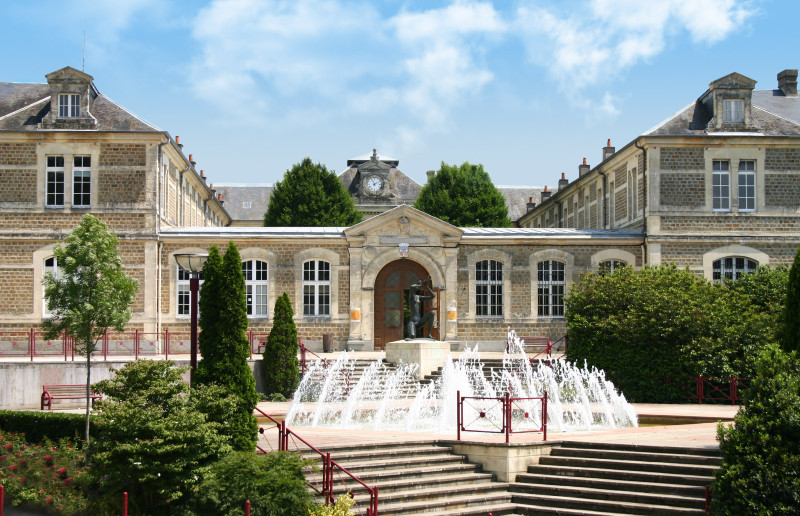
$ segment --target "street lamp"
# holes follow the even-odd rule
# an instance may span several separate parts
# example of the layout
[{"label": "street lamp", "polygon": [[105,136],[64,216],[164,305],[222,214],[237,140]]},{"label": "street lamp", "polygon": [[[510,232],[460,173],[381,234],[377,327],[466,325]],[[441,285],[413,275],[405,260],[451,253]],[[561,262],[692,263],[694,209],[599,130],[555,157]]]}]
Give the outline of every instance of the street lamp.
[{"label": "street lamp", "polygon": [[190,275],[190,304],[191,332],[190,349],[191,357],[190,362],[192,377],[197,367],[198,343],[198,335],[197,330],[198,324],[198,306],[199,276],[205,263],[208,258],[208,254],[192,253],[174,254],[177,264]]}]

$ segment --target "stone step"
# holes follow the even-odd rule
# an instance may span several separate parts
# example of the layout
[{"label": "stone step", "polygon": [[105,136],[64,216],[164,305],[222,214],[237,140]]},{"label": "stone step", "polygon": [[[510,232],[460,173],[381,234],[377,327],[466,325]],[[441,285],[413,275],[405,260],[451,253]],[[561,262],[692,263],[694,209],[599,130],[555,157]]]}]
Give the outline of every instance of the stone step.
[{"label": "stone step", "polygon": [[516,482],[510,486],[509,490],[514,494],[531,494],[590,499],[653,505],[667,505],[671,507],[680,507],[698,509],[705,509],[705,491],[703,490],[693,497],[669,495],[661,493],[649,493],[644,486],[639,490],[614,490],[612,486],[590,488],[582,486],[564,485],[540,485]]},{"label": "stone step", "polygon": [[[331,456],[337,463],[341,463],[361,459],[368,459],[381,460],[387,457],[404,457],[411,456],[418,457],[422,456],[448,454],[452,452],[452,447],[436,446],[431,445],[427,446],[414,446],[390,447],[377,449],[373,448],[335,449],[331,449]],[[320,456],[315,453],[303,454],[304,459],[315,459]]]},{"label": "stone step", "polygon": [[416,457],[411,456],[389,459],[373,460],[341,461],[335,458],[335,461],[355,475],[359,477],[373,470],[384,471],[400,470],[402,471],[424,467],[433,467],[441,465],[456,464],[462,464],[466,463],[466,457],[457,455],[445,454]]},{"label": "stone step", "polygon": [[[436,501],[456,497],[470,496],[480,499],[485,499],[489,496],[493,496],[499,493],[507,495],[508,484],[492,482],[484,482],[484,483],[464,485],[438,485],[412,490],[385,491],[382,485],[379,489],[379,514],[384,514],[383,507],[396,503],[409,502]],[[355,497],[360,504],[369,499],[367,494]]]},{"label": "stone step", "polygon": [[569,441],[562,441],[561,446],[567,448],[615,450],[671,454],[696,455],[715,457],[722,457],[718,447],[691,448],[685,447],[675,447],[652,445],[629,444],[617,443],[603,443],[601,444],[589,442]]},{"label": "stone step", "polygon": [[660,515],[690,515],[705,514],[704,509],[700,509],[641,503],[578,498],[566,496],[560,496],[514,493],[512,497],[512,502],[519,504],[521,508],[528,506],[537,509],[541,507],[566,508],[574,510],[608,512],[615,514]]},{"label": "stone step", "polygon": [[[405,491],[425,488],[434,485],[443,487],[450,485],[470,486],[476,484],[488,483],[493,481],[494,477],[493,473],[483,472],[468,471],[461,473],[457,472],[445,475],[427,475],[423,477],[406,478],[395,480],[388,480],[380,484],[379,487],[382,499],[384,493],[389,493],[397,491]],[[350,491],[358,495],[366,492],[366,488],[360,484],[351,481],[348,485],[334,484],[334,493],[339,494]]]},{"label": "stone step", "polygon": [[713,475],[689,475],[614,469],[589,468],[572,466],[556,465],[540,465],[527,467],[529,473],[567,477],[599,478],[637,482],[698,486],[710,485],[713,480]]},{"label": "stone step", "polygon": [[607,470],[612,469],[628,471],[661,473],[677,475],[698,476],[712,476],[717,467],[709,465],[702,465],[639,461],[631,460],[611,460],[577,457],[543,456],[539,459],[539,465],[555,465],[577,467],[589,469],[600,469]]},{"label": "stone step", "polygon": [[[510,503],[497,503],[490,505],[480,505],[448,510],[439,510],[432,512],[426,512],[416,513],[420,516],[485,516],[489,514],[496,516],[523,516],[524,513],[520,513],[516,504]],[[379,514],[383,514],[379,509]]]},{"label": "stone step", "polygon": [[386,470],[379,468],[357,472],[347,469],[365,483],[371,486],[376,485],[380,486],[387,482],[403,479],[437,477],[452,474],[460,474],[478,472],[477,465],[466,463],[444,463],[436,466],[422,466],[411,469],[396,469]]},{"label": "stone step", "polygon": [[467,509],[476,507],[489,508],[488,512],[493,512],[491,508],[496,505],[511,504],[510,495],[505,490],[501,491],[485,493],[485,495],[478,498],[467,494],[445,497],[433,500],[406,500],[390,503],[379,503],[379,512],[381,516],[414,514],[422,514],[430,512],[440,513],[446,510],[462,510],[459,514],[466,514],[462,509]]},{"label": "stone step", "polygon": [[551,449],[550,456],[575,457],[594,458],[598,459],[632,461],[644,462],[677,463],[683,464],[704,465],[719,467],[722,461],[721,457],[716,457],[705,455],[696,455],[685,453],[637,451],[623,450],[593,449],[585,449],[566,447],[560,447]]},{"label": "stone step", "polygon": [[[607,489],[621,491],[645,491],[649,493],[688,497],[705,497],[705,486],[697,485],[682,485],[667,483],[645,482],[603,478],[570,476],[568,480],[569,486],[580,488]],[[516,476],[516,483],[539,485],[565,485],[565,476],[560,476],[528,473],[521,473]]]}]

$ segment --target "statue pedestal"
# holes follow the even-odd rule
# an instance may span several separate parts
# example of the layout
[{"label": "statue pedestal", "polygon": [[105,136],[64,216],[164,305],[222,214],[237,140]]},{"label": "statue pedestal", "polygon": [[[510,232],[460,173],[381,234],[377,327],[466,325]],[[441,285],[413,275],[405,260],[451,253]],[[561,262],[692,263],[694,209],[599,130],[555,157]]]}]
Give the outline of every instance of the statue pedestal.
[{"label": "statue pedestal", "polygon": [[425,376],[436,370],[443,365],[450,351],[450,344],[446,342],[424,339],[407,340],[402,340],[387,343],[385,347],[386,357],[387,361],[396,365],[402,362],[407,364],[412,363],[418,364],[417,375],[417,379],[421,379]]}]

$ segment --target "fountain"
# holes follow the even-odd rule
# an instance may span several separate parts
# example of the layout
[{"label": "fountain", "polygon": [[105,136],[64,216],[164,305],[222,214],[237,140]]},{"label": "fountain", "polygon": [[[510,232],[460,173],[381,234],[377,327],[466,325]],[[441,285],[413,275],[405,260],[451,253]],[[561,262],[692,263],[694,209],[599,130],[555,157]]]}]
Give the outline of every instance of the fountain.
[{"label": "fountain", "polygon": [[[553,432],[588,431],[593,429],[638,426],[634,409],[606,378],[604,372],[595,368],[580,367],[564,360],[530,362],[520,341],[512,330],[509,334],[510,348],[504,353],[502,369],[485,369],[477,348],[465,352],[456,360],[448,356],[439,379],[426,385],[416,381],[417,364],[400,364],[394,369],[387,368],[381,361],[372,362],[353,386],[349,381],[355,366],[353,353],[342,352],[335,361],[326,362],[318,359],[309,369],[299,385],[286,417],[287,425],[437,433],[451,433],[455,432],[457,391],[467,397],[500,398],[507,392],[514,398],[536,398],[548,391],[548,431]],[[515,403],[521,413],[529,414],[530,418],[514,423],[514,428],[538,428],[541,422],[541,406],[539,400],[522,400]],[[476,400],[465,408],[465,419],[473,421],[478,411],[499,411],[501,406],[496,402]],[[482,419],[487,422],[500,419],[499,415]]]}]

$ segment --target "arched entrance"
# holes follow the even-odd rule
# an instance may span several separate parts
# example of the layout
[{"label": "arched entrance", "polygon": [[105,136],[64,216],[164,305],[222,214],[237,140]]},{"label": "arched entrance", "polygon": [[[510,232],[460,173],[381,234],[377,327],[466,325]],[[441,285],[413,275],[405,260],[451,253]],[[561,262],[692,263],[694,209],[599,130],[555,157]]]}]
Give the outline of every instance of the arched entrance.
[{"label": "arched entrance", "polygon": [[[392,262],[388,264],[378,273],[375,284],[374,342],[374,349],[379,350],[385,349],[385,343],[404,339],[405,307],[410,284],[429,277],[428,271],[418,263],[407,259]],[[436,310],[435,322],[439,320],[438,314],[438,292],[434,291],[437,296],[425,304],[424,311]],[[433,329],[432,334],[434,338],[439,339],[438,327]]]}]

